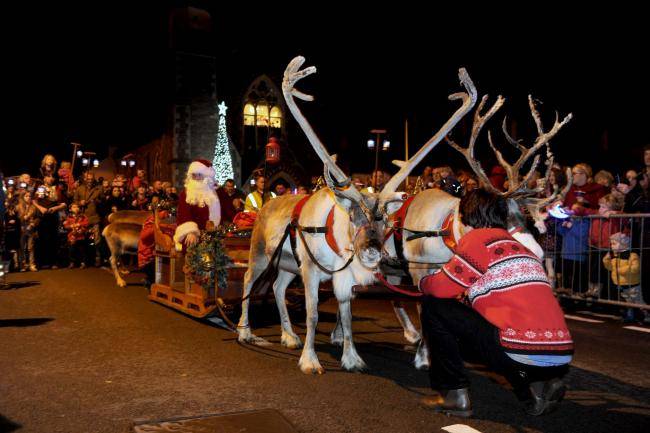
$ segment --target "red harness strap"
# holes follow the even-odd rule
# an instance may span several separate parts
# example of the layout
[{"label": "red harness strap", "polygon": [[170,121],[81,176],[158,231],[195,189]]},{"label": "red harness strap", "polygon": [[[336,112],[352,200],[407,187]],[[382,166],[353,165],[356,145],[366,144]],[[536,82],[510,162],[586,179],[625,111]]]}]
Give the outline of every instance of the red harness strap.
[{"label": "red harness strap", "polygon": [[445,234],[443,236],[443,241],[448,248],[453,252],[457,245],[457,241],[454,235],[453,227],[454,219],[454,213],[452,212],[447,216],[443,222],[441,229]]},{"label": "red harness strap", "polygon": [[334,231],[333,227],[334,221],[334,216],[335,206],[333,205],[328,214],[326,222],[326,226],[327,230],[325,236],[327,243],[337,255],[340,255],[340,250],[336,242],[334,235]]},{"label": "red harness strap", "polygon": [[[327,217],[325,229],[325,236],[327,244],[329,245],[336,254],[340,255],[340,249],[337,244],[334,235],[334,231],[333,227],[335,206],[332,206]],[[298,221],[303,208],[307,201],[312,195],[308,195],[300,200],[295,206],[292,212],[291,218],[290,235],[294,240],[296,236],[296,228],[299,227]],[[314,233],[313,229],[321,229],[319,228],[311,227],[306,231]]]},{"label": "red harness strap", "polygon": [[393,224],[385,236],[385,242],[389,239],[391,235],[395,235],[395,241],[397,242],[402,240],[403,235],[402,231],[406,214],[415,196],[413,195],[405,200],[402,205],[391,217]]},{"label": "red harness strap", "polygon": [[295,238],[296,235],[295,228],[298,224],[298,220],[305,204],[312,195],[307,195],[300,200],[295,206],[292,212],[291,219],[291,228],[290,230],[291,236]]}]

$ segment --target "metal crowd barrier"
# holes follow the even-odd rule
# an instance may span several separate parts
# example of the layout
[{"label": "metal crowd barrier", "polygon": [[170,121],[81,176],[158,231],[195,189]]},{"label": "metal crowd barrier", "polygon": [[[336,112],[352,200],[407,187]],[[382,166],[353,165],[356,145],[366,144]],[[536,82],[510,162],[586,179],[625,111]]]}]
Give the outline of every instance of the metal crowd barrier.
[{"label": "metal crowd barrier", "polygon": [[[650,240],[650,214],[617,214],[606,217],[598,215],[580,217],[573,216],[566,219],[550,219],[547,223],[547,234],[541,235],[540,242],[545,251],[545,267],[552,286],[559,297],[650,310]],[[629,239],[629,248],[625,251],[612,251],[611,235],[615,235],[614,240],[617,241]]]}]

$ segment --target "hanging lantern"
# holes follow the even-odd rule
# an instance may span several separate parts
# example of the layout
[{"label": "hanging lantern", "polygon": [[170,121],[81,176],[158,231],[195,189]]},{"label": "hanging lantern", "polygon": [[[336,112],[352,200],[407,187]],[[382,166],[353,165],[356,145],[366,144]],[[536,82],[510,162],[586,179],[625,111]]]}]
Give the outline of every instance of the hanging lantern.
[{"label": "hanging lantern", "polygon": [[280,146],[275,137],[271,137],[268,144],[266,146],[266,162],[272,164],[280,162]]}]

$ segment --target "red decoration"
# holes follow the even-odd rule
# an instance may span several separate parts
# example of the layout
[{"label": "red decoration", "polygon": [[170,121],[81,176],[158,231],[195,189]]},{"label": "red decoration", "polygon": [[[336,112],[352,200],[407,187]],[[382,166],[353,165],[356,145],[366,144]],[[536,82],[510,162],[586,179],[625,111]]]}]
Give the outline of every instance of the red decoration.
[{"label": "red decoration", "polygon": [[280,162],[280,145],[275,137],[271,137],[268,144],[266,146],[266,162],[272,164]]}]

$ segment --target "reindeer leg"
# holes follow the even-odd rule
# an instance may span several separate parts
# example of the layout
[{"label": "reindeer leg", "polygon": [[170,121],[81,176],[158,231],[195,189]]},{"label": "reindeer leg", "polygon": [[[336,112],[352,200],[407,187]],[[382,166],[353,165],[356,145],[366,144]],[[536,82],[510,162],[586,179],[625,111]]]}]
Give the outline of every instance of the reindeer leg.
[{"label": "reindeer leg", "polygon": [[350,371],[361,371],[367,368],[366,364],[357,352],[354,343],[352,333],[352,322],[351,303],[349,299],[343,301],[339,301],[339,308],[344,336],[343,353],[341,360],[341,364],[344,369]]},{"label": "reindeer leg", "polygon": [[318,321],[318,289],[320,282],[318,276],[306,269],[302,274],[305,289],[306,307],[306,324],[307,332],[303,349],[299,362],[299,366],[302,372],[308,374],[323,374],[325,371],[321,365],[316,354],[314,346],[316,329]]},{"label": "reindeer leg", "polygon": [[[421,338],[416,351],[416,355],[414,359],[414,366],[419,370],[428,370],[430,364],[429,360],[428,349],[425,338]],[[422,308],[421,303],[417,303],[418,316],[421,317],[421,312]]]},{"label": "reindeer leg", "polygon": [[340,312],[341,311],[337,310],[336,322],[335,327],[330,336],[331,344],[338,346],[343,346],[344,340],[344,335],[342,326],[341,321],[341,317]]},{"label": "reindeer leg", "polygon": [[273,285],[273,289],[281,321],[282,331],[281,344],[286,347],[292,349],[297,349],[302,347],[302,343],[299,337],[293,331],[285,300],[286,289],[294,278],[295,274],[282,270],[280,270],[277,278]]},{"label": "reindeer leg", "polygon": [[245,274],[243,286],[244,288],[242,296],[246,298],[242,303],[242,310],[239,322],[237,326],[238,337],[238,341],[261,346],[271,345],[272,344],[260,337],[255,336],[251,331],[248,318],[250,303],[249,295],[254,282],[268,264],[268,258],[264,255],[263,255],[253,262],[249,262],[249,267]]},{"label": "reindeer leg", "polygon": [[126,283],[119,273],[117,265],[117,259],[115,255],[111,252],[110,262],[117,284],[121,287],[125,287]]},{"label": "reindeer leg", "polygon": [[[402,302],[398,301],[392,301],[391,303],[397,318],[404,331],[404,337],[409,343],[414,344],[418,343],[421,337],[420,334],[415,327],[407,314]],[[399,284],[401,279],[399,276],[388,276],[388,282],[392,284]]]}]

